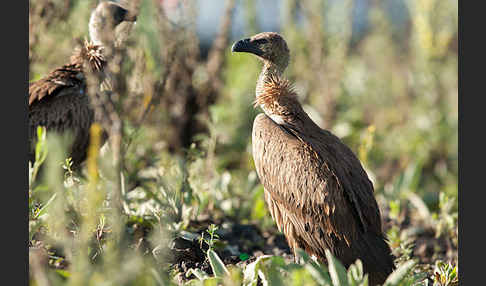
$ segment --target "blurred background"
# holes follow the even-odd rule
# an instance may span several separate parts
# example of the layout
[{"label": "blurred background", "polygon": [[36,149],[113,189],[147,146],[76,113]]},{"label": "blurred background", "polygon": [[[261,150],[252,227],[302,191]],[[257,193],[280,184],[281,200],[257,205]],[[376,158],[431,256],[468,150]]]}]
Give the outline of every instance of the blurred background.
[{"label": "blurred background", "polygon": [[[44,148],[51,150],[45,162],[47,170],[41,177],[29,180],[29,246],[47,250],[51,268],[56,269],[53,282],[61,270],[71,274],[58,281],[96,281],[94,274],[77,274],[75,265],[85,265],[73,259],[73,250],[64,229],[67,224],[71,233],[83,233],[83,224],[93,221],[86,233],[100,229],[100,218],[109,215],[111,192],[122,192],[123,214],[118,222],[130,245],[135,234],[147,243],[146,249],[164,249],[164,256],[174,256],[173,240],[191,234],[202,236],[210,224],[217,225],[222,246],[217,249],[225,264],[233,264],[224,258],[247,253],[251,258],[263,253],[284,256],[289,253],[264,204],[262,187],[256,174],[251,153],[251,132],[253,119],[262,110],[253,108],[255,84],[261,65],[253,56],[244,54],[230,54],[233,41],[264,31],[277,31],[287,40],[292,59],[285,74],[294,84],[300,101],[312,119],[320,126],[336,134],[358,155],[375,187],[375,194],[381,210],[385,232],[399,262],[415,259],[419,262],[413,272],[433,280],[442,262],[457,266],[458,118],[458,0],[245,0],[152,0],[123,2],[139,12],[137,23],[132,28],[121,53],[123,57],[117,102],[117,111],[123,123],[121,156],[122,164],[115,171],[109,164],[112,155],[109,146],[94,159],[99,176],[85,166],[78,172],[60,168],[59,161],[65,161],[62,144],[54,140],[45,142]],[[88,37],[88,22],[90,14],[99,1],[92,0],[29,0],[29,81],[39,79],[53,69],[67,63],[79,41]],[[97,248],[89,248],[90,253],[111,253],[102,247],[111,239],[99,237]],[[178,258],[168,263],[176,273],[189,269],[182,265],[186,258]],[[79,202],[84,200],[98,210],[87,215]],[[251,239],[234,231],[248,228],[259,236]],[[53,221],[50,212],[64,218],[65,226]],[[119,270],[128,261],[110,260]],[[102,189],[93,197],[89,196],[88,188]],[[143,252],[134,265],[147,263]],[[39,271],[30,283],[39,283]],[[133,278],[145,272],[133,269]],[[134,283],[127,273],[124,283]],[[167,268],[156,268],[163,277]],[[172,281],[175,274],[169,274],[166,281]],[[48,247],[58,245],[56,252]],[[59,143],[60,148],[48,147]]]}]

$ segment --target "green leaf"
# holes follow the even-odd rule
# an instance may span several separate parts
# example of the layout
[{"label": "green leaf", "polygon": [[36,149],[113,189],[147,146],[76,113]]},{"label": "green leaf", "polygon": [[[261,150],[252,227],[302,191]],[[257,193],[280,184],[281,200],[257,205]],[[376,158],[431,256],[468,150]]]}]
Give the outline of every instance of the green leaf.
[{"label": "green leaf", "polygon": [[367,275],[364,274],[363,266],[362,261],[358,259],[355,263],[349,266],[347,275],[349,284],[351,286],[367,286],[368,284],[368,280]]},{"label": "green leaf", "polygon": [[230,275],[228,270],[215,251],[211,249],[209,249],[207,253],[210,264],[212,268],[213,272],[216,277],[221,277],[226,275]]},{"label": "green leaf", "polygon": [[216,286],[221,285],[221,279],[217,277],[212,277],[207,279],[206,278],[203,282],[203,285],[206,286]]},{"label": "green leaf", "polygon": [[249,259],[249,255],[246,253],[242,253],[239,255],[239,259],[243,261],[247,261],[245,260]]},{"label": "green leaf", "polygon": [[285,262],[282,257],[276,256],[272,256],[269,261],[271,263],[265,263],[266,265],[270,264],[269,267],[263,267],[262,271],[258,273],[261,279],[262,277],[262,281],[263,285],[275,286],[279,286],[284,284],[284,282],[280,270],[285,264]]},{"label": "green leaf", "polygon": [[71,276],[70,272],[69,272],[65,270],[59,269],[54,270],[61,276],[64,278],[69,278]]},{"label": "green leaf", "polygon": [[309,256],[306,252],[301,249],[297,249],[297,251],[298,255],[302,257],[305,263],[305,269],[309,272],[319,285],[330,285],[331,283],[331,277],[329,276],[329,272],[326,266],[325,265],[321,265],[317,263],[312,259]]},{"label": "green leaf", "polygon": [[57,195],[57,193],[56,193],[51,196],[51,197],[41,208],[36,214],[34,218],[39,218],[46,212],[47,208],[52,202],[56,197]]},{"label": "green leaf", "polygon": [[273,256],[269,255],[265,255],[258,257],[255,261],[249,264],[245,267],[244,274],[244,285],[257,285],[258,277],[260,270],[261,272],[262,264],[263,262],[268,260]]},{"label": "green leaf", "polygon": [[257,220],[262,220],[265,216],[269,215],[265,205],[264,196],[264,190],[262,185],[259,185],[255,191],[254,190],[253,201],[253,205],[251,213],[251,218]]},{"label": "green leaf", "polygon": [[32,170],[30,175],[29,173],[29,187],[36,178],[40,167],[45,160],[46,159],[48,150],[46,140],[46,130],[43,126],[38,126],[37,131],[37,142],[35,148],[35,162],[31,162],[33,163]]},{"label": "green leaf", "polygon": [[191,274],[195,274],[193,275],[197,277],[196,278],[200,280],[204,280],[211,277],[207,274],[207,273],[200,269],[196,268],[197,269],[191,268],[186,272],[186,277],[190,277]]},{"label": "green leaf", "polygon": [[45,159],[47,155],[46,142],[46,130],[43,126],[38,126],[37,131],[37,140],[35,154],[35,160],[38,165],[42,164],[42,163]]},{"label": "green leaf", "polygon": [[346,270],[343,265],[339,262],[339,260],[334,257],[328,249],[325,249],[325,252],[328,263],[329,273],[334,286],[343,286],[348,285],[347,274]]},{"label": "green leaf", "polygon": [[399,285],[414,266],[415,266],[417,262],[413,260],[409,260],[400,265],[396,270],[389,275],[384,284],[384,286],[386,286]]}]

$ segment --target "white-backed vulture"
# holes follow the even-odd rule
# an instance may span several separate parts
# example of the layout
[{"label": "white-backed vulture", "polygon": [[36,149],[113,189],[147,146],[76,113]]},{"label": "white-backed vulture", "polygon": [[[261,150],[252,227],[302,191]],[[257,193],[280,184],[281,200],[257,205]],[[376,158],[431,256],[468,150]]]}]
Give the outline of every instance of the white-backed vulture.
[{"label": "white-backed vulture", "polygon": [[380,211],[373,194],[374,188],[359,160],[348,146],[329,131],[320,128],[303,110],[291,85],[282,75],[289,62],[289,50],[285,41],[279,34],[272,32],[264,32],[236,42],[232,47],[232,52],[244,52],[256,55],[263,63],[263,68],[256,85],[256,95],[255,106],[260,106],[264,112],[255,118],[252,133],[252,151],[258,177],[263,185],[266,204],[279,230],[283,232],[295,256],[297,247],[304,250],[310,255],[314,255],[320,262],[326,263],[325,249],[327,249],[347,267],[359,258],[363,263],[364,271],[369,274],[370,285],[382,284],[394,268],[393,257],[383,234]]},{"label": "white-backed vulture", "polygon": [[94,120],[94,114],[87,91],[86,71],[97,72],[104,77],[104,68],[107,61],[103,52],[106,40],[114,40],[115,27],[124,21],[131,22],[136,21],[136,14],[129,11],[117,3],[109,1],[102,1],[91,14],[89,25],[89,34],[91,42],[85,41],[84,46],[76,50],[71,57],[69,63],[53,70],[49,74],[38,80],[29,84],[28,104],[29,116],[29,160],[33,162],[35,158],[35,143],[37,139],[37,126],[44,126],[49,131],[61,133],[70,132],[73,137],[69,152],[75,167],[85,160],[89,143],[89,129]]}]

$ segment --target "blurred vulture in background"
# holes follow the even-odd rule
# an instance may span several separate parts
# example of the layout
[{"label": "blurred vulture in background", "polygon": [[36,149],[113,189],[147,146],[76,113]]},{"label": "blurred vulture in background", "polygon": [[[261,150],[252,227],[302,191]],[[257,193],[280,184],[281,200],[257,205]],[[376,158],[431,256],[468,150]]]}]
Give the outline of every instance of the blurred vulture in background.
[{"label": "blurred vulture in background", "polygon": [[52,71],[41,79],[30,83],[28,100],[29,114],[29,160],[33,163],[35,159],[35,145],[37,138],[37,126],[45,126],[48,132],[57,132],[62,134],[68,132],[72,135],[72,143],[68,152],[73,162],[76,167],[86,159],[90,127],[94,120],[94,113],[87,91],[87,72],[97,73],[103,80],[106,76],[104,69],[107,63],[107,59],[103,52],[107,45],[115,43],[115,28],[122,22],[136,22],[136,14],[129,11],[117,3],[109,1],[102,1],[92,13],[89,22],[89,31],[90,41],[85,41],[84,45],[73,53],[69,63]]},{"label": "blurred vulture in background", "polygon": [[258,175],[264,187],[265,200],[272,216],[278,227],[284,234],[296,257],[296,250],[299,248],[314,256],[321,262],[326,263],[325,249],[327,249],[347,267],[358,259],[362,260],[364,271],[368,274],[370,285],[382,284],[394,268],[393,256],[382,231],[380,210],[373,195],[374,188],[359,160],[351,150],[339,138],[315,124],[303,109],[298,101],[297,96],[288,81],[281,77],[289,62],[289,50],[284,39],[278,33],[266,32],[236,42],[232,48],[232,52],[244,52],[253,54],[263,61],[263,69],[257,81],[255,106],[260,106],[264,112],[255,118],[252,133],[252,142],[253,156]]}]

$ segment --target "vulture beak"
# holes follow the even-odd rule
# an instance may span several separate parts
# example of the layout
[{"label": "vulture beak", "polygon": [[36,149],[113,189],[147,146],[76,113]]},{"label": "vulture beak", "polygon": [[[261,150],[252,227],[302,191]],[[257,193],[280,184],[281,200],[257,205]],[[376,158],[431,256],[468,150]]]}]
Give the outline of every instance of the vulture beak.
[{"label": "vulture beak", "polygon": [[259,45],[253,42],[248,38],[247,39],[243,39],[238,41],[233,44],[231,51],[234,52],[245,52],[254,54],[258,56],[261,56],[265,53],[260,49]]}]

